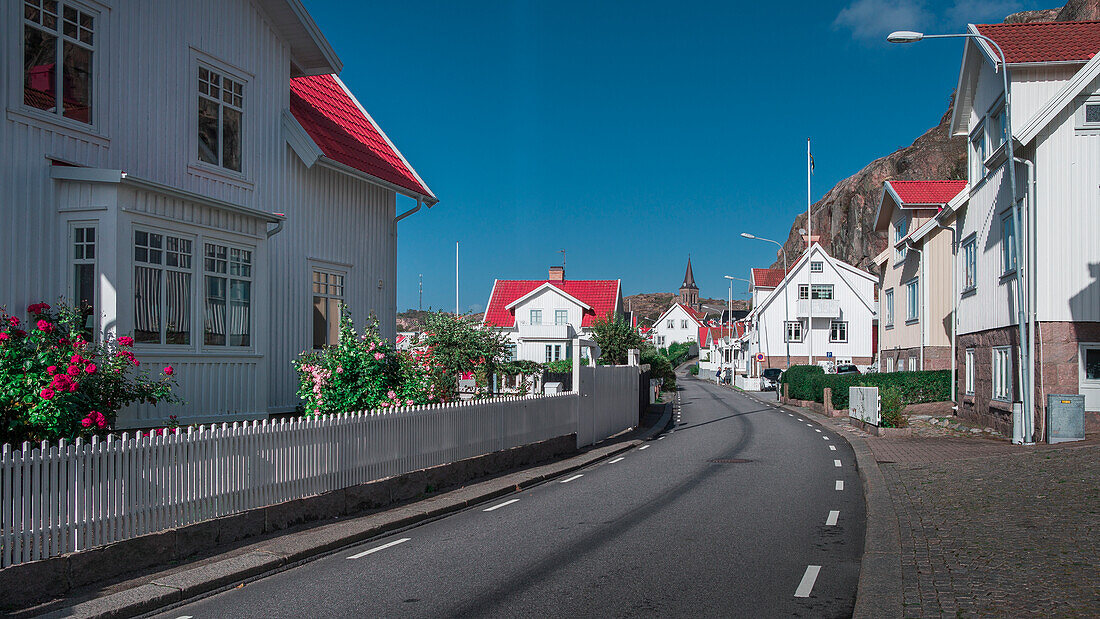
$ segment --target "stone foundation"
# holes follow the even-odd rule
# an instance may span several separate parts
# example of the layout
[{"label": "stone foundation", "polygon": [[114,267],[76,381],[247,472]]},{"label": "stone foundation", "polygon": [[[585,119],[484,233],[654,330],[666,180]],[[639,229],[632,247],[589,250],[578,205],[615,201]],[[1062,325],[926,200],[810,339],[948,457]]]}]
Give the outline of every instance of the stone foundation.
[{"label": "stone foundation", "polygon": [[879,371],[885,371],[886,364],[885,359],[890,358],[894,359],[894,369],[898,369],[898,360],[905,359],[906,371],[925,370],[949,370],[951,366],[950,346],[925,346],[924,351],[924,363],[923,368],[910,368],[908,361],[910,357],[915,357],[920,365],[921,351],[920,347],[883,350],[879,352]]}]

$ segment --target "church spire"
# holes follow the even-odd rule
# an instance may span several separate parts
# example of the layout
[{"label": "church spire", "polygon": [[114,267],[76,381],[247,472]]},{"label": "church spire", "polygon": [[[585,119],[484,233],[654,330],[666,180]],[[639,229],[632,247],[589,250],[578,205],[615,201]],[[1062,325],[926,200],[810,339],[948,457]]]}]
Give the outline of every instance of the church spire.
[{"label": "church spire", "polygon": [[694,281],[693,273],[689,254],[688,261],[683,283],[679,290],[679,302],[690,307],[697,309],[698,303],[698,289]]},{"label": "church spire", "polygon": [[682,287],[683,288],[690,288],[697,289],[694,279],[693,274],[691,263],[690,254],[688,257],[687,266]]}]

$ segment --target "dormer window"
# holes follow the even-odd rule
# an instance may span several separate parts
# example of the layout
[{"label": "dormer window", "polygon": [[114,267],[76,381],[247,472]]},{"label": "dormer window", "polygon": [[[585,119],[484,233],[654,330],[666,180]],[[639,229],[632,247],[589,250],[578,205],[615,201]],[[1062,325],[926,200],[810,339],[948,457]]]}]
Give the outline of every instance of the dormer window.
[{"label": "dormer window", "polygon": [[244,81],[200,64],[198,71],[198,160],[236,172],[242,172],[242,128]]},{"label": "dormer window", "polygon": [[92,124],[92,70],[95,18],[93,14],[57,0],[28,0],[24,2],[23,57],[24,105],[86,124]]},{"label": "dormer window", "polygon": [[823,273],[823,262],[819,261],[811,261],[810,266],[810,273]]}]

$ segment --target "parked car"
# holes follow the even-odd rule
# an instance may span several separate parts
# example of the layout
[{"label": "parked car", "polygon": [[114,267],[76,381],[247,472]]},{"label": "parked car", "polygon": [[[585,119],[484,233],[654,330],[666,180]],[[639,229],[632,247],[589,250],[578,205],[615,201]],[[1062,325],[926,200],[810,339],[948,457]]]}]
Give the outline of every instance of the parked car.
[{"label": "parked car", "polygon": [[782,373],[782,370],[778,368],[768,368],[763,370],[761,377],[761,391],[776,390]]},{"label": "parked car", "polygon": [[836,366],[836,374],[863,374],[856,365],[852,364],[841,364]]}]

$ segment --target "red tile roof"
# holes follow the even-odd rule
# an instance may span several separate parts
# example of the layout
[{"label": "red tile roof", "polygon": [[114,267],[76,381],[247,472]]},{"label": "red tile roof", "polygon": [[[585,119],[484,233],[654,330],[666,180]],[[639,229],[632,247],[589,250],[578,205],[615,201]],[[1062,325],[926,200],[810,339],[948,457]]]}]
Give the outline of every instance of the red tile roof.
[{"label": "red tile roof", "polygon": [[936,180],[914,181],[900,181],[887,181],[887,183],[902,201],[902,205],[945,205],[967,187],[967,181],[959,180]]},{"label": "red tile roof", "polygon": [[703,323],[706,316],[707,315],[703,312],[698,311],[691,307],[683,304],[679,304],[687,313],[699,323]]},{"label": "red tile roof", "polygon": [[589,327],[599,318],[605,317],[614,311],[618,298],[619,280],[570,280],[560,281],[538,280],[496,280],[484,318],[484,324],[499,327],[515,327],[515,312],[507,308],[509,304],[547,283],[559,288],[566,293],[591,306],[592,310],[584,310],[581,327]]},{"label": "red tile roof", "polygon": [[290,83],[290,111],[324,154],[328,158],[432,200],[434,196],[379,128],[333,74],[291,78]]},{"label": "red tile roof", "polygon": [[1100,21],[1079,21],[1073,22],[1024,23],[1010,24],[988,24],[976,25],[978,32],[993,39],[1003,48],[1008,63],[1052,62],[1067,61],[1088,61],[1100,48]]},{"label": "red tile roof", "polygon": [[779,285],[783,279],[785,274],[783,269],[775,269],[753,268],[751,271],[751,277],[753,286],[760,287],[775,287]]},{"label": "red tile roof", "polygon": [[731,331],[729,327],[723,326],[719,327],[699,327],[699,345],[705,347],[708,342],[707,338],[708,334],[715,339],[719,339],[730,334]]}]

